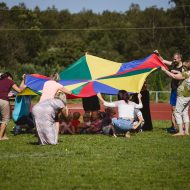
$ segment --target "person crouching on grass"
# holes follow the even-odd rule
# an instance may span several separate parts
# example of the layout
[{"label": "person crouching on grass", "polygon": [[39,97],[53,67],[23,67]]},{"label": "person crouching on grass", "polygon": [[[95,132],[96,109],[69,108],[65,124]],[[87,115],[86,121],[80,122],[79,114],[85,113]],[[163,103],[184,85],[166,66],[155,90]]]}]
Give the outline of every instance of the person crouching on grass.
[{"label": "person crouching on grass", "polygon": [[33,107],[32,112],[35,122],[37,132],[38,136],[38,140],[39,144],[43,145],[50,144],[54,145],[58,143],[58,135],[56,125],[56,123],[59,119],[62,114],[66,116],[68,116],[68,109],[66,103],[66,97],[64,93],[60,92],[57,92],[54,98],[48,99],[38,103]]},{"label": "person crouching on grass", "polygon": [[141,123],[142,121],[140,120],[135,126],[134,123],[134,110],[135,108],[139,108],[139,109],[143,107],[141,99],[141,94],[138,94],[138,96],[139,104],[136,104],[136,103],[129,100],[129,96],[130,97],[127,91],[123,90],[119,90],[118,95],[118,101],[108,102],[103,99],[100,93],[97,94],[100,101],[105,105],[103,106],[112,107],[118,107],[118,118],[114,118],[112,119],[112,123],[113,129],[112,127],[113,132],[113,136],[116,137],[116,131],[123,132],[125,133],[125,137],[130,137],[129,132],[132,129],[137,129]]},{"label": "person crouching on grass", "polygon": [[176,79],[180,81],[180,84],[177,89],[177,100],[176,107],[174,113],[175,118],[180,131],[172,136],[176,136],[189,135],[189,118],[188,111],[190,99],[190,61],[185,61],[183,64],[184,68],[185,66],[185,71],[179,72],[181,71],[172,70],[171,72],[162,67],[162,70],[170,77],[174,79]]}]

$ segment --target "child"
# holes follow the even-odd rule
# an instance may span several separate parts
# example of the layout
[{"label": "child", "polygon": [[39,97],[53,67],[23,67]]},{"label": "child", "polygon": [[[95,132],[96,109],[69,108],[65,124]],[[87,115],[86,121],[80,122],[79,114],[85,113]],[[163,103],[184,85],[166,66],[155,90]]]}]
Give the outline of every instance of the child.
[{"label": "child", "polygon": [[91,125],[91,118],[90,113],[86,113],[88,112],[84,113],[83,118],[83,123],[81,123],[80,127],[79,125],[80,131],[80,133],[83,134],[89,133],[89,129]]},{"label": "child", "polygon": [[33,119],[32,113],[29,113],[29,115],[21,117],[18,121],[15,122],[16,125],[13,129],[14,136],[15,135],[17,135],[21,133],[23,128],[24,130],[25,128],[26,132],[30,132],[28,133],[32,132],[35,126],[35,123]]},{"label": "child", "polygon": [[63,119],[59,121],[60,126],[59,133],[62,134],[69,133],[70,134],[74,134],[72,130],[71,131],[71,126],[72,116],[73,115],[69,114],[68,117],[66,117],[63,121]]},{"label": "child", "polygon": [[79,128],[78,130],[80,123],[79,119],[81,115],[79,112],[74,112],[73,114],[73,118],[71,122],[71,128],[73,133],[78,133],[79,132]]},{"label": "child", "polygon": [[102,120],[102,128],[103,134],[106,134],[107,135],[111,133],[111,130],[112,126],[111,128],[112,118],[115,114],[115,110],[112,108],[108,107],[106,108],[105,109],[105,115],[103,119]]},{"label": "child", "polygon": [[102,129],[102,128],[101,124],[102,126],[102,121],[100,117],[100,113],[97,111],[93,112],[92,111],[91,119],[91,123],[90,132],[93,133],[101,133]]},{"label": "child", "polygon": [[135,131],[140,132],[142,132],[143,129],[142,128],[145,122],[141,111],[138,109],[134,109],[134,120],[133,124],[134,126],[138,124],[138,126],[135,130]]}]

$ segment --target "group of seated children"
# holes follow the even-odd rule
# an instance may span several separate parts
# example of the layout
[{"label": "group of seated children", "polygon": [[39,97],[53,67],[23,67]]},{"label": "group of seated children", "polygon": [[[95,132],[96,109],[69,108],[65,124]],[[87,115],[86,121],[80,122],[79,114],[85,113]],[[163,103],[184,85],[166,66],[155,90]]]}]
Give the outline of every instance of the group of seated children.
[{"label": "group of seated children", "polygon": [[[72,114],[70,113],[67,118],[63,119],[65,120],[60,120],[60,129],[59,133],[62,134],[102,134],[111,135],[113,132],[112,119],[116,113],[114,109],[114,108],[107,107],[106,109],[105,107],[105,112],[98,111],[90,112],[92,113],[86,112],[85,112],[81,119],[81,115],[79,112],[75,112]],[[143,123],[144,125],[144,120],[141,111],[137,109],[136,108],[134,114],[135,116],[134,121],[134,125],[136,124],[135,122],[139,122],[140,120],[141,124],[140,126],[137,131],[141,130]]]},{"label": "group of seated children", "polygon": [[[112,118],[114,118],[116,113],[114,109],[115,108],[107,107],[104,112],[99,111],[89,112],[85,112],[81,119],[81,114],[78,112],[74,112],[72,115],[71,113],[65,118],[63,118],[59,119],[60,126],[59,131],[60,134],[102,134],[109,135],[113,134]],[[26,132],[34,131],[33,130],[35,127],[34,121],[32,117],[32,116],[31,112],[28,116],[25,116],[21,118],[16,122],[15,123],[16,125],[13,130],[14,134],[15,135],[20,134],[24,128]],[[142,123],[141,124],[139,128],[136,130],[140,131],[144,123],[144,119],[143,118],[142,113],[139,109],[135,109],[134,112],[134,126],[138,122]]]}]

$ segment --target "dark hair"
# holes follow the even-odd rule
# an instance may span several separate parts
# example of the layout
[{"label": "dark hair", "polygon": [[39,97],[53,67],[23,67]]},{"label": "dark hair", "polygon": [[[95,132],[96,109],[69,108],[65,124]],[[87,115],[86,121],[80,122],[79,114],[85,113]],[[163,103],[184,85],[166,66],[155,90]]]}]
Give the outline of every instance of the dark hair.
[{"label": "dark hair", "polygon": [[129,100],[129,95],[127,91],[123,90],[119,90],[118,95],[118,100],[124,100],[127,104]]},{"label": "dark hair", "polygon": [[81,115],[79,112],[74,112],[73,115],[73,119],[79,119]]},{"label": "dark hair", "polygon": [[11,77],[9,78],[13,79],[13,76],[8,72],[6,72],[2,74],[0,78],[0,79],[4,79],[8,77]]}]

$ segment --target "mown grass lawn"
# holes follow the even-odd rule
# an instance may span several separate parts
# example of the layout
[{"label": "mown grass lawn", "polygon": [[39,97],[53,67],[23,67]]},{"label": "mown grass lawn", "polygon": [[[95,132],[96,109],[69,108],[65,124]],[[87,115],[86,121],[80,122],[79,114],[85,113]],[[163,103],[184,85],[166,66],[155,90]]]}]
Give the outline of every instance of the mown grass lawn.
[{"label": "mown grass lawn", "polygon": [[126,139],[122,137],[116,138],[100,135],[68,135],[60,136],[60,140],[59,145],[53,146],[42,146],[36,145],[36,136],[29,134],[14,136],[10,133],[14,123],[10,123],[8,130],[10,140],[6,141],[0,141],[0,189],[26,190],[35,189],[110,189],[130,189],[144,189],[148,190],[159,189],[175,189],[186,190],[190,189],[190,137],[186,136],[182,137],[173,137],[165,132],[163,129],[169,126],[170,123],[165,121],[154,121],[154,132],[145,132],[132,135],[131,139]]}]

